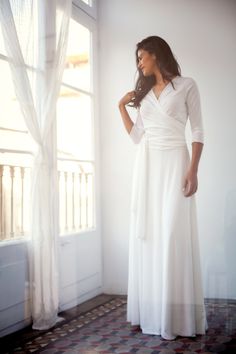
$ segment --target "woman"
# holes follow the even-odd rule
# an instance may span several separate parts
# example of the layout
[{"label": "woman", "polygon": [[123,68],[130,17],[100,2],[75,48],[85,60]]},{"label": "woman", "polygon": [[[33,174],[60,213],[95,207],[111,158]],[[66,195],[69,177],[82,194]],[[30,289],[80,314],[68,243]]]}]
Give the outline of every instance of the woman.
[{"label": "woman", "polygon": [[[168,44],[159,36],[150,36],[137,44],[136,59],[139,76],[134,90],[124,95],[119,102],[119,109],[126,129],[134,143],[138,145],[133,174],[132,207],[130,230],[129,265],[128,297],[127,304],[127,320],[133,325],[139,325],[143,333],[148,334],[161,335],[164,339],[172,340],[179,336],[194,336],[205,333],[207,325],[202,286],[195,199],[198,184],[197,173],[204,141],[199,92],[195,81],[189,77],[182,77],[179,66]],[[190,158],[185,138],[185,127],[189,118],[192,134],[192,153]],[[132,122],[125,105],[136,107],[138,111],[136,122]]]}]

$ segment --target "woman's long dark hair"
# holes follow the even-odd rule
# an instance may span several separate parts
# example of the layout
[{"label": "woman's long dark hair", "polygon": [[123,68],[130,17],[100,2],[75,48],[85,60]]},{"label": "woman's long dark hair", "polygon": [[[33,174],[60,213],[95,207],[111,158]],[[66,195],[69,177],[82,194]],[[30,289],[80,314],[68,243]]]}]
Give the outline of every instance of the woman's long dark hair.
[{"label": "woman's long dark hair", "polygon": [[136,52],[136,62],[137,68],[139,75],[135,87],[135,96],[129,105],[136,108],[140,106],[140,103],[143,98],[148,92],[156,83],[156,79],[155,75],[145,76],[143,75],[142,70],[138,68],[138,50],[142,49],[150,53],[155,55],[157,59],[157,65],[159,69],[164,80],[170,81],[174,89],[172,78],[178,75],[181,76],[181,71],[180,67],[171,50],[167,42],[160,37],[156,36],[150,36],[137,43]]}]

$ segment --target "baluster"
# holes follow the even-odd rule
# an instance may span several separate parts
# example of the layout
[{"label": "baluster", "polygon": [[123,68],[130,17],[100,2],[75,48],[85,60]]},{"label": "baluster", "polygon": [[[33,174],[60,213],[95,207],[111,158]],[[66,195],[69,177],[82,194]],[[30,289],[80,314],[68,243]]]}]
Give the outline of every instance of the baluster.
[{"label": "baluster", "polygon": [[2,241],[3,237],[3,181],[2,183],[3,176],[4,166],[2,165],[0,165],[0,238]]},{"label": "baluster", "polygon": [[15,172],[15,168],[14,166],[10,166],[10,170],[11,184],[11,216],[10,221],[11,219],[10,226],[11,224],[10,232],[10,236],[13,237],[14,237],[13,223],[14,219],[14,182]]},{"label": "baluster", "polygon": [[93,192],[94,194],[93,183],[94,183],[93,180],[93,173],[90,173],[90,194],[91,192],[90,197],[90,207],[91,219],[91,223],[90,227],[94,227],[94,197]]},{"label": "baluster", "polygon": [[68,186],[67,185],[68,178],[66,177],[68,177],[68,173],[66,172],[64,172],[65,188],[65,229],[68,230],[68,214],[67,199],[68,192],[67,189]]},{"label": "baluster", "polygon": [[61,171],[58,171],[58,178],[59,184],[58,182],[59,188],[59,223],[60,235],[62,231],[61,219],[62,211],[61,213],[62,207],[62,202],[61,187]]},{"label": "baluster", "polygon": [[21,176],[21,235],[24,235],[24,184],[25,168],[23,167],[20,168]]},{"label": "baluster", "polygon": [[92,197],[91,202],[92,206],[91,204],[91,214],[92,212],[91,220],[92,224],[91,227],[95,228],[95,209],[96,211],[95,206],[95,188],[94,175],[92,172],[91,177],[91,193]]},{"label": "baluster", "polygon": [[85,174],[85,202],[86,218],[86,228],[88,228],[88,175],[90,174],[86,173]]},{"label": "baluster", "polygon": [[80,205],[79,210],[79,220],[80,218],[79,228],[82,229],[82,174],[80,171],[79,176],[79,207]]},{"label": "baluster", "polygon": [[75,202],[74,204],[75,196],[75,174],[76,173],[72,172],[72,227],[74,231],[75,227]]}]

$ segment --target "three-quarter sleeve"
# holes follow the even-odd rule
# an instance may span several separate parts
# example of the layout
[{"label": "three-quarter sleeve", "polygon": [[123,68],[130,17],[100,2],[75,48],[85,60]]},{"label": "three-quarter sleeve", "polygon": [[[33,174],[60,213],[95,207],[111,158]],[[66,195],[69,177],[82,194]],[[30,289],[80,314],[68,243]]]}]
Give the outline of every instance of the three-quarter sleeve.
[{"label": "three-quarter sleeve", "polygon": [[129,134],[130,137],[135,144],[138,144],[141,140],[142,137],[144,133],[144,128],[141,115],[140,112],[140,108],[137,108],[137,115],[135,123],[133,125]]},{"label": "three-quarter sleeve", "polygon": [[204,133],[201,108],[200,95],[197,84],[196,84],[195,80],[191,79],[190,85],[189,85],[187,93],[186,101],[188,116],[190,123],[192,134],[192,142],[199,142],[204,143]]}]

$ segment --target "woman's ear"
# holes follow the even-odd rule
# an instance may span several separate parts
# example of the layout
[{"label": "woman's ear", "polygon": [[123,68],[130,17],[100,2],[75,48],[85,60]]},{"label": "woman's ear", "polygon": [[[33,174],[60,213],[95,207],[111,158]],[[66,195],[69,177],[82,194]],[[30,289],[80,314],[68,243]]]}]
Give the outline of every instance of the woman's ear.
[{"label": "woman's ear", "polygon": [[159,63],[157,58],[155,54],[153,52],[151,55],[152,58],[155,62],[157,66],[158,67],[159,67]]}]

